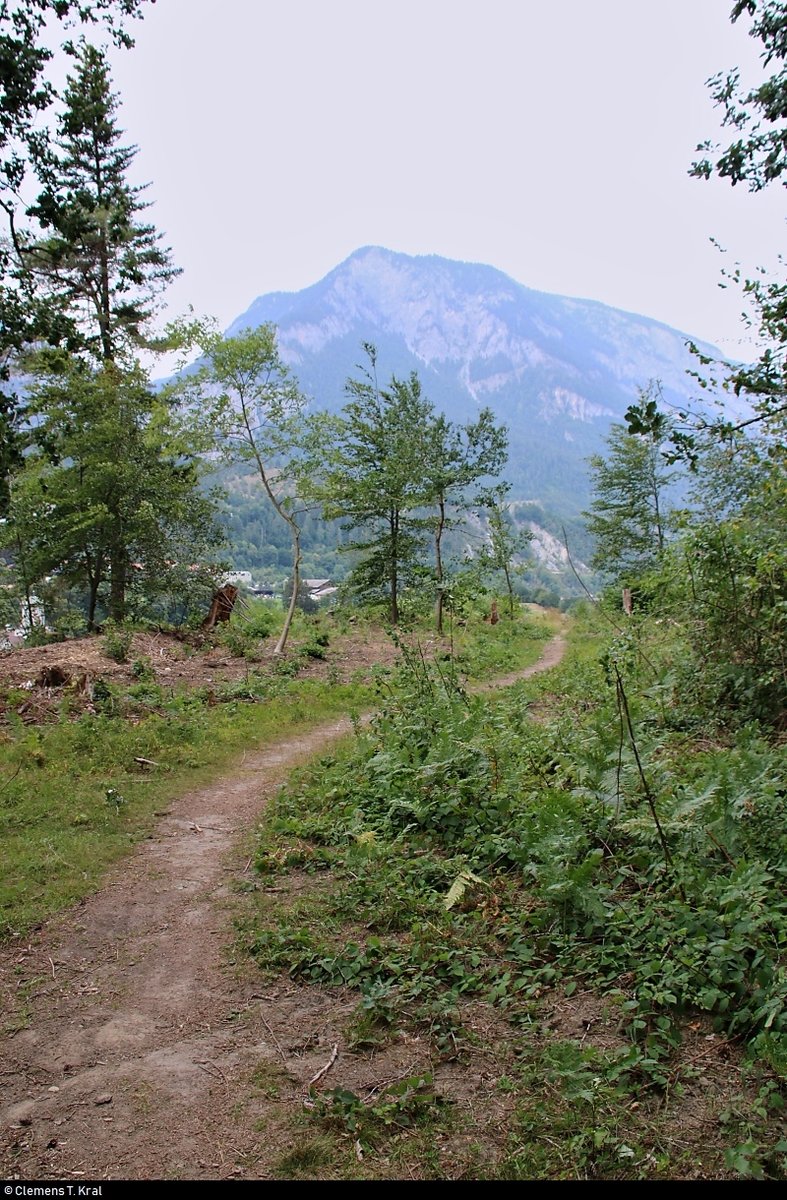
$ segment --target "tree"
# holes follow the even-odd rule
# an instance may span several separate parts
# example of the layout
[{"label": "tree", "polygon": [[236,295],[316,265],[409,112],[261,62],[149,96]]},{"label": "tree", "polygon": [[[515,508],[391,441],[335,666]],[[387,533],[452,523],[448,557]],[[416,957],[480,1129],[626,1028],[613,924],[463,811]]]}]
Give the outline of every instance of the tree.
[{"label": "tree", "polygon": [[[24,207],[19,191],[32,161],[41,161],[48,149],[47,127],[40,119],[57,99],[55,88],[45,72],[53,58],[52,32],[59,22],[65,52],[75,53],[66,27],[77,24],[103,24],[117,45],[134,45],[124,26],[124,18],[139,16],[144,0],[15,0],[0,0],[0,209],[7,221],[8,239],[0,238],[0,383],[11,379],[14,356],[33,343],[64,344],[74,329],[66,310],[38,294],[32,278],[21,270],[16,251],[20,236],[19,219]],[[23,450],[21,399],[11,388],[5,387],[0,394],[0,513],[8,498],[8,476],[20,464]]]},{"label": "tree", "polygon": [[40,420],[40,438],[57,449],[57,462],[38,447],[32,448],[12,485],[9,519],[13,551],[28,586],[54,573],[67,585],[83,590],[88,628],[95,628],[103,587],[110,582],[109,611],[115,620],[124,617],[128,590],[146,597],[169,593],[178,596],[199,582],[199,565],[214,558],[223,538],[216,524],[213,501],[198,489],[198,460],[192,455],[185,455],[166,406],[153,399],[143,372],[119,371],[113,363],[95,372],[71,363],[62,376],[39,381],[30,399],[32,415]]},{"label": "tree", "polygon": [[[715,176],[729,180],[731,184],[746,183],[750,191],[759,191],[782,177],[787,169],[787,70],[784,65],[787,54],[787,3],[783,0],[735,0],[730,19],[735,23],[744,13],[751,18],[750,36],[761,42],[763,68],[774,66],[778,69],[753,88],[743,87],[738,69],[719,74],[708,81],[715,104],[724,110],[723,124],[740,134],[725,149],[706,141],[696,149],[707,156],[693,163],[690,174],[707,180]],[[758,361],[750,365],[721,363],[724,389],[749,398],[755,412],[742,420],[695,418],[692,426],[676,439],[676,454],[690,458],[694,445],[694,427],[702,432],[708,429],[718,438],[729,440],[739,430],[761,424],[777,439],[783,439],[787,422],[787,286],[782,278],[772,277],[762,268],[753,278],[745,278],[739,266],[725,275],[742,290],[754,310],[747,323],[755,326],[765,348]],[[703,369],[715,364],[692,347]],[[709,382],[697,375],[704,388]]]},{"label": "tree", "polygon": [[116,122],[118,98],[111,90],[109,71],[104,52],[84,44],[77,55],[77,72],[69,78],[64,98],[66,106],[60,120],[57,152],[49,153],[38,166],[43,189],[29,210],[42,234],[17,241],[20,269],[36,277],[41,291],[60,308],[64,303],[77,324],[79,349],[96,363],[128,360],[145,342],[145,331],[152,317],[157,296],[179,274],[153,225],[139,219],[148,205],[141,199],[141,189],[130,185],[128,175],[137,147],[121,145],[122,133]]},{"label": "tree", "polygon": [[89,590],[88,608],[93,621],[99,588],[109,576],[109,610],[113,620],[124,621],[132,566],[145,548],[145,561],[159,565],[186,552],[176,531],[188,528],[187,518],[169,526],[173,504],[205,515],[205,504],[196,487],[196,459],[182,443],[177,454],[165,432],[167,416],[135,359],[155,310],[156,297],[176,273],[155,229],[139,218],[146,205],[127,177],[136,149],[123,146],[104,53],[83,44],[76,54],[76,71],[68,80],[56,143],[35,163],[43,187],[29,213],[36,225],[13,241],[18,279],[30,282],[38,296],[68,317],[70,331],[64,348],[38,348],[23,363],[31,378],[30,435],[49,464],[45,471],[34,452],[20,490],[29,492],[31,473],[41,488],[62,500],[63,509],[48,531],[61,530],[60,554],[52,543],[43,557],[51,570],[83,573]]},{"label": "tree", "polygon": [[[665,498],[665,490],[675,474],[668,467],[660,450],[666,433],[666,418],[662,417],[648,433],[631,433],[622,425],[612,425],[607,440],[607,456],[595,455],[590,458],[593,498],[590,510],[583,514],[587,519],[587,527],[597,543],[591,566],[620,581],[629,584],[658,563],[666,545],[668,508]],[[656,403],[645,394],[642,404]]]},{"label": "tree", "polygon": [[[782,175],[787,167],[787,127],[784,123],[787,115],[787,73],[782,67],[757,86],[747,89],[742,86],[739,69],[719,73],[708,81],[715,104],[724,110],[723,125],[737,131],[739,135],[725,149],[708,141],[696,147],[699,153],[716,155],[714,159],[706,157],[694,162],[691,174],[708,180],[713,174],[729,179],[732,185],[745,181],[751,191],[758,191]],[[745,13],[753,20],[748,34],[762,43],[762,65],[783,64],[787,53],[787,4],[782,0],[735,0],[730,20],[734,23]]]},{"label": "tree", "polygon": [[[653,398],[632,407],[626,414],[629,433],[658,444],[666,439],[668,460],[688,462],[693,482],[692,506],[682,516],[680,534],[668,550],[662,574],[671,606],[670,616],[684,629],[687,646],[682,655],[686,668],[686,688],[696,694],[706,713],[731,715],[743,722],[754,719],[783,723],[787,692],[784,645],[787,628],[787,555],[783,541],[787,507],[785,442],[787,438],[787,285],[763,271],[748,280],[739,267],[725,276],[741,287],[754,309],[747,323],[756,325],[765,348],[754,364],[717,363],[697,352],[699,368],[694,374],[703,389],[746,397],[752,414],[742,417],[685,414],[682,425],[669,424]],[[707,180],[716,176],[758,191],[784,176],[787,165],[787,74],[783,66],[787,49],[787,5],[781,0],[736,0],[731,15],[734,22],[746,13],[752,20],[750,33],[763,44],[762,64],[779,69],[755,88],[743,89],[738,70],[709,80],[715,102],[724,108],[724,123],[740,135],[725,148],[703,144],[698,151],[712,155],[694,163],[691,174]]]},{"label": "tree", "polygon": [[513,584],[513,574],[517,570],[516,559],[525,553],[533,535],[528,530],[517,529],[505,500],[510,485],[504,484],[487,495],[484,500],[488,527],[488,540],[476,557],[481,573],[502,573],[505,581],[508,601],[509,617],[513,620],[515,612],[515,598]]},{"label": "tree", "polygon": [[490,409],[484,408],[476,421],[463,426],[456,426],[440,414],[432,421],[427,431],[426,473],[431,504],[437,507],[437,515],[431,523],[433,534],[436,589],[435,618],[437,631],[442,634],[446,576],[443,559],[442,545],[445,532],[460,521],[449,511],[460,512],[472,503],[467,490],[485,477],[497,476],[507,459],[507,430],[495,424],[494,415]]},{"label": "tree", "polygon": [[197,345],[203,359],[195,372],[183,375],[174,388],[194,400],[194,423],[210,441],[205,444],[218,448],[228,461],[252,462],[269,502],[291,534],[291,595],[286,617],[274,654],[280,654],[285,648],[299,595],[301,564],[301,528],[295,488],[299,477],[298,460],[306,454],[307,430],[303,419],[306,399],[278,351],[275,326],[269,323],[227,339],[210,326],[197,324],[180,329],[187,345]]},{"label": "tree", "polygon": [[783,533],[787,525],[787,448],[762,438],[739,437],[737,447],[720,446],[715,438],[707,438],[693,476],[692,507],[684,514],[681,536],[672,557],[676,562],[673,572],[682,582],[682,620],[693,648],[691,685],[713,709],[733,713],[742,723],[752,718],[779,725],[787,708],[787,550]]},{"label": "tree", "polygon": [[364,556],[351,573],[350,583],[360,595],[387,598],[391,624],[398,625],[400,617],[400,594],[403,581],[416,564],[426,537],[425,517],[417,512],[433,499],[428,474],[428,430],[434,418],[433,406],[422,395],[418,377],[414,371],[406,381],[393,377],[385,390],[378,385],[376,349],[370,344],[364,345],[370,366],[361,369],[361,378],[347,380],[346,391],[350,398],[334,425],[335,444],[322,484],[323,509],[327,518],[342,518],[345,529],[361,531],[361,537],[341,548]]}]

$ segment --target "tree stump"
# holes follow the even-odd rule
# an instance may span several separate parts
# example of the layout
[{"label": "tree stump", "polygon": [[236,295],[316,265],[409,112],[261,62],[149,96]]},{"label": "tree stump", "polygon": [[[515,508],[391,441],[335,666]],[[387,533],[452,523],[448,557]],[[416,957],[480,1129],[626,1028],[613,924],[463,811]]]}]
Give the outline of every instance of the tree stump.
[{"label": "tree stump", "polygon": [[217,623],[229,621],[238,595],[238,588],[231,584],[226,584],[215,592],[208,615],[202,623],[202,629],[207,632],[213,629]]}]

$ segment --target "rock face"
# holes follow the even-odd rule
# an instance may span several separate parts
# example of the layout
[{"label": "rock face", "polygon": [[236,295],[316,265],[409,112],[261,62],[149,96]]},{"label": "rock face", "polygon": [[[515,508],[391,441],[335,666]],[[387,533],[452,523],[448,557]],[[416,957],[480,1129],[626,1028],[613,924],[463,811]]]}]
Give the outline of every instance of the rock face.
[{"label": "rock face", "polygon": [[426,394],[455,420],[467,420],[486,404],[509,426],[511,447],[509,474],[517,496],[535,498],[549,510],[573,517],[588,501],[586,457],[598,449],[609,426],[652,380],[660,380],[666,402],[682,407],[696,394],[687,370],[696,365],[683,334],[649,318],[626,313],[592,301],[572,299],[533,291],[490,266],[451,261],[435,256],[413,257],[369,246],[357,251],[320,281],[298,293],[273,293],[259,297],[230,327],[230,333],[271,320],[278,325],[282,353],[317,406],[337,410],[344,402],[344,384],[362,358],[361,342],[375,343],[381,380],[417,370]]}]

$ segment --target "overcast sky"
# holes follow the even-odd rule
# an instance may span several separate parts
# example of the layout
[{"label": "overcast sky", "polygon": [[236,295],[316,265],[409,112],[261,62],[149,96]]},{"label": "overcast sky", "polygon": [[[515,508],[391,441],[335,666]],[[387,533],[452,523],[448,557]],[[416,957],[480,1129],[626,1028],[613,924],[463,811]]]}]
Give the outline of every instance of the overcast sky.
[{"label": "overcast sky", "polygon": [[[705,81],[714,72],[739,64],[759,79],[758,52],[744,21],[729,25],[729,0],[315,0],[159,0],[135,26],[136,49],[112,54],[114,82],[122,98],[121,123],[139,148],[135,178],[150,182],[151,215],[185,272],[168,295],[172,315],[190,305],[226,325],[260,293],[307,287],[362,244],[488,263],[533,288],[599,300],[660,319],[745,357],[738,293],[719,289],[720,267],[739,259],[748,266],[774,261],[784,236],[784,193],[778,185],[758,196],[716,180],[706,183],[687,177],[696,144],[719,129]],[[713,235],[729,250],[724,258],[709,243]]]}]

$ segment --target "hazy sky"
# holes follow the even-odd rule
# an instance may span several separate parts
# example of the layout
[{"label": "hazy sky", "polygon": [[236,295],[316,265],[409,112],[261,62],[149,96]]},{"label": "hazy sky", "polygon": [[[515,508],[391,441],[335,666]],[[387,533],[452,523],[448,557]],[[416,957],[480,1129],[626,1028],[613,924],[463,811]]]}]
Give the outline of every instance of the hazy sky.
[{"label": "hazy sky", "polygon": [[[729,0],[317,0],[159,0],[135,26],[136,49],[112,54],[114,80],[123,102],[120,121],[139,148],[136,179],[150,181],[151,217],[165,235],[184,274],[168,295],[172,314],[191,305],[227,324],[259,294],[312,284],[360,245],[377,244],[408,253],[431,253],[492,264],[533,288],[596,299],[658,318],[743,356],[739,294],[718,288],[721,265],[772,263],[784,237],[784,194],[778,184],[760,196],[715,180],[707,184],[687,176],[696,143],[717,133],[717,117],[704,82],[710,74],[740,63],[759,79],[757,50],[744,19],[730,26]],[[724,259],[708,242],[712,234],[729,250]]]}]

